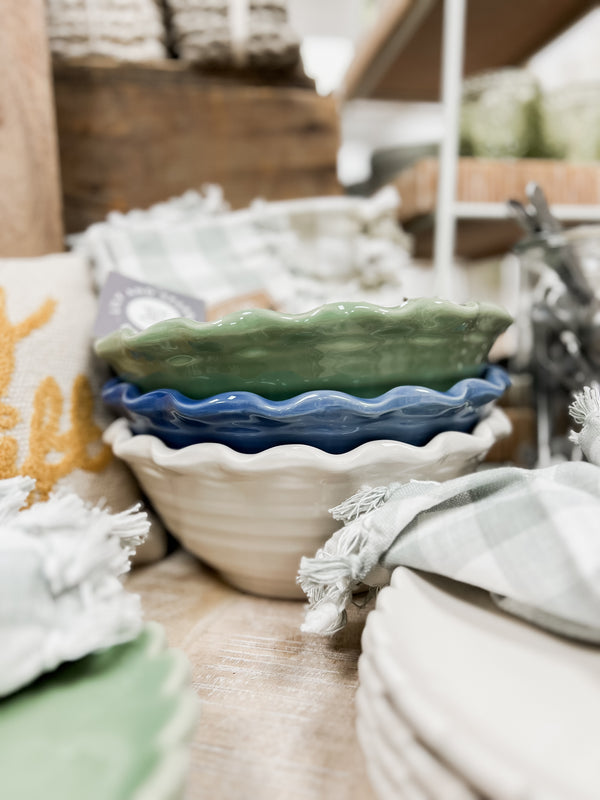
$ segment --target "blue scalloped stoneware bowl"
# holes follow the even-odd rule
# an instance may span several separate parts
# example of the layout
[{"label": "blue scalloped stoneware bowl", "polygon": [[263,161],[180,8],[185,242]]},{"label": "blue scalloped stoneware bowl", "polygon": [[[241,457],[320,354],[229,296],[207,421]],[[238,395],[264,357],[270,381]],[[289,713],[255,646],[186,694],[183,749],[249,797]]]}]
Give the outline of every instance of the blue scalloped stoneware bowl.
[{"label": "blue scalloped stoneware bowl", "polygon": [[470,432],[488,412],[490,403],[498,399],[511,383],[507,374],[500,366],[487,366],[481,377],[461,380],[445,392],[418,386],[399,386],[375,398],[362,398],[332,390],[316,390],[277,402],[245,391],[219,394],[203,400],[193,400],[174,390],[164,388],[142,394],[133,384],[115,379],[105,384],[102,393],[103,401],[118,415],[127,418],[132,433],[154,435],[174,449],[204,442],[222,443],[241,453],[255,453],[281,444],[307,444],[333,454],[344,453],[369,441],[387,439],[419,446],[427,443],[437,434],[444,431]]}]

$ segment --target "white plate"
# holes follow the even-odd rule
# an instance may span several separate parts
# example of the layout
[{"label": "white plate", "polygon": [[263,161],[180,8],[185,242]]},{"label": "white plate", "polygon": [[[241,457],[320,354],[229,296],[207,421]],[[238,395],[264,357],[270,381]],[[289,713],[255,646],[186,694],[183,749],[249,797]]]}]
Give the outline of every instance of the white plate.
[{"label": "white plate", "polygon": [[358,717],[357,724],[357,736],[365,757],[367,771],[371,785],[375,792],[378,800],[396,800],[396,798],[410,798],[410,800],[427,800],[428,796],[414,779],[401,754],[396,754],[381,740],[381,736],[376,723],[371,714],[374,710],[373,705],[376,701],[361,687],[358,692],[356,700]]},{"label": "white plate", "polygon": [[409,784],[429,800],[474,800],[478,797],[448,765],[444,764],[419,740],[390,698],[375,664],[363,650],[359,663],[360,684],[357,694],[357,732],[366,760],[369,777],[379,800],[395,800],[399,797],[404,797],[405,786]]},{"label": "white plate", "polygon": [[600,795],[600,650],[552,636],[496,609],[486,593],[466,585],[400,568],[395,571],[390,586],[379,594],[376,608],[368,617],[363,647],[382,677],[386,691],[420,738],[478,790],[494,800],[597,800]]}]

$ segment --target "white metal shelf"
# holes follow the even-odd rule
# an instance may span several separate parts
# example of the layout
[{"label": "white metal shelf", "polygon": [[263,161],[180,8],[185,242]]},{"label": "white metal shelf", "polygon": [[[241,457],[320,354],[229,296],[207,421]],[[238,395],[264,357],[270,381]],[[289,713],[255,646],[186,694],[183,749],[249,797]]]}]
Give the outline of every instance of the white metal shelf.
[{"label": "white metal shelf", "polygon": [[[452,204],[453,215],[458,219],[469,220],[494,220],[509,219],[513,217],[508,208],[507,204],[498,202],[475,202],[457,201]],[[558,204],[553,204],[549,207],[555,217],[562,222],[600,223],[600,205]]]}]

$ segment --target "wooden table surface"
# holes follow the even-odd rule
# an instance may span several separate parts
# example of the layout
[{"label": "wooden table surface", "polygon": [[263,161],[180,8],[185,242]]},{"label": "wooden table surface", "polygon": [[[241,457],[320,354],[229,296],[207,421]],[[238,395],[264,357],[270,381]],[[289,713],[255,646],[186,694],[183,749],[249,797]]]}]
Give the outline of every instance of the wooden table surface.
[{"label": "wooden table surface", "polygon": [[306,603],[299,601],[273,600],[246,595],[224,584],[215,573],[181,549],[154,565],[136,568],[127,580],[127,587],[141,595],[146,618],[164,625],[170,645],[184,651],[191,662],[194,687],[200,700],[200,716],[191,750],[191,767],[185,800],[358,800],[373,800],[355,730],[355,697],[360,639],[367,611],[351,608],[347,628],[331,639],[300,633]]}]

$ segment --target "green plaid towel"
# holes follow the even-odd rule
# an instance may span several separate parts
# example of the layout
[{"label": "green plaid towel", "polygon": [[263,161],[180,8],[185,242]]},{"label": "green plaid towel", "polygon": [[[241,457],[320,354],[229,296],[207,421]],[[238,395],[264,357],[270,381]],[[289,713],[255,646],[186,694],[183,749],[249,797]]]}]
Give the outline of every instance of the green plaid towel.
[{"label": "green plaid towel", "polygon": [[[442,483],[417,481],[376,488],[365,488],[331,512],[345,523],[313,558],[302,558],[298,579],[310,602],[303,631],[332,634],[345,625],[345,611],[354,590],[362,583],[378,587],[388,582],[393,569],[401,565],[442,575],[486,589],[503,609],[557,633],[600,643],[600,466],[586,462],[565,462],[537,471],[506,467],[482,471]],[[586,388],[570,409],[574,420],[585,423],[580,434],[575,435],[587,456],[598,443],[600,400],[597,391]]]},{"label": "green plaid towel", "polygon": [[209,307],[242,295],[267,291],[277,308],[293,313],[306,310],[322,303],[340,300],[369,300],[395,306],[404,298],[400,290],[403,268],[410,263],[409,241],[396,222],[398,196],[394,190],[384,190],[370,198],[330,196],[276,202],[256,201],[245,209],[229,212],[219,187],[208,186],[202,194],[192,192],[144,211],[110,214],[105,222],[94,224],[82,234],[70,238],[71,247],[92,262],[96,284],[101,287],[112,270],[132,278],[203,299]]}]

